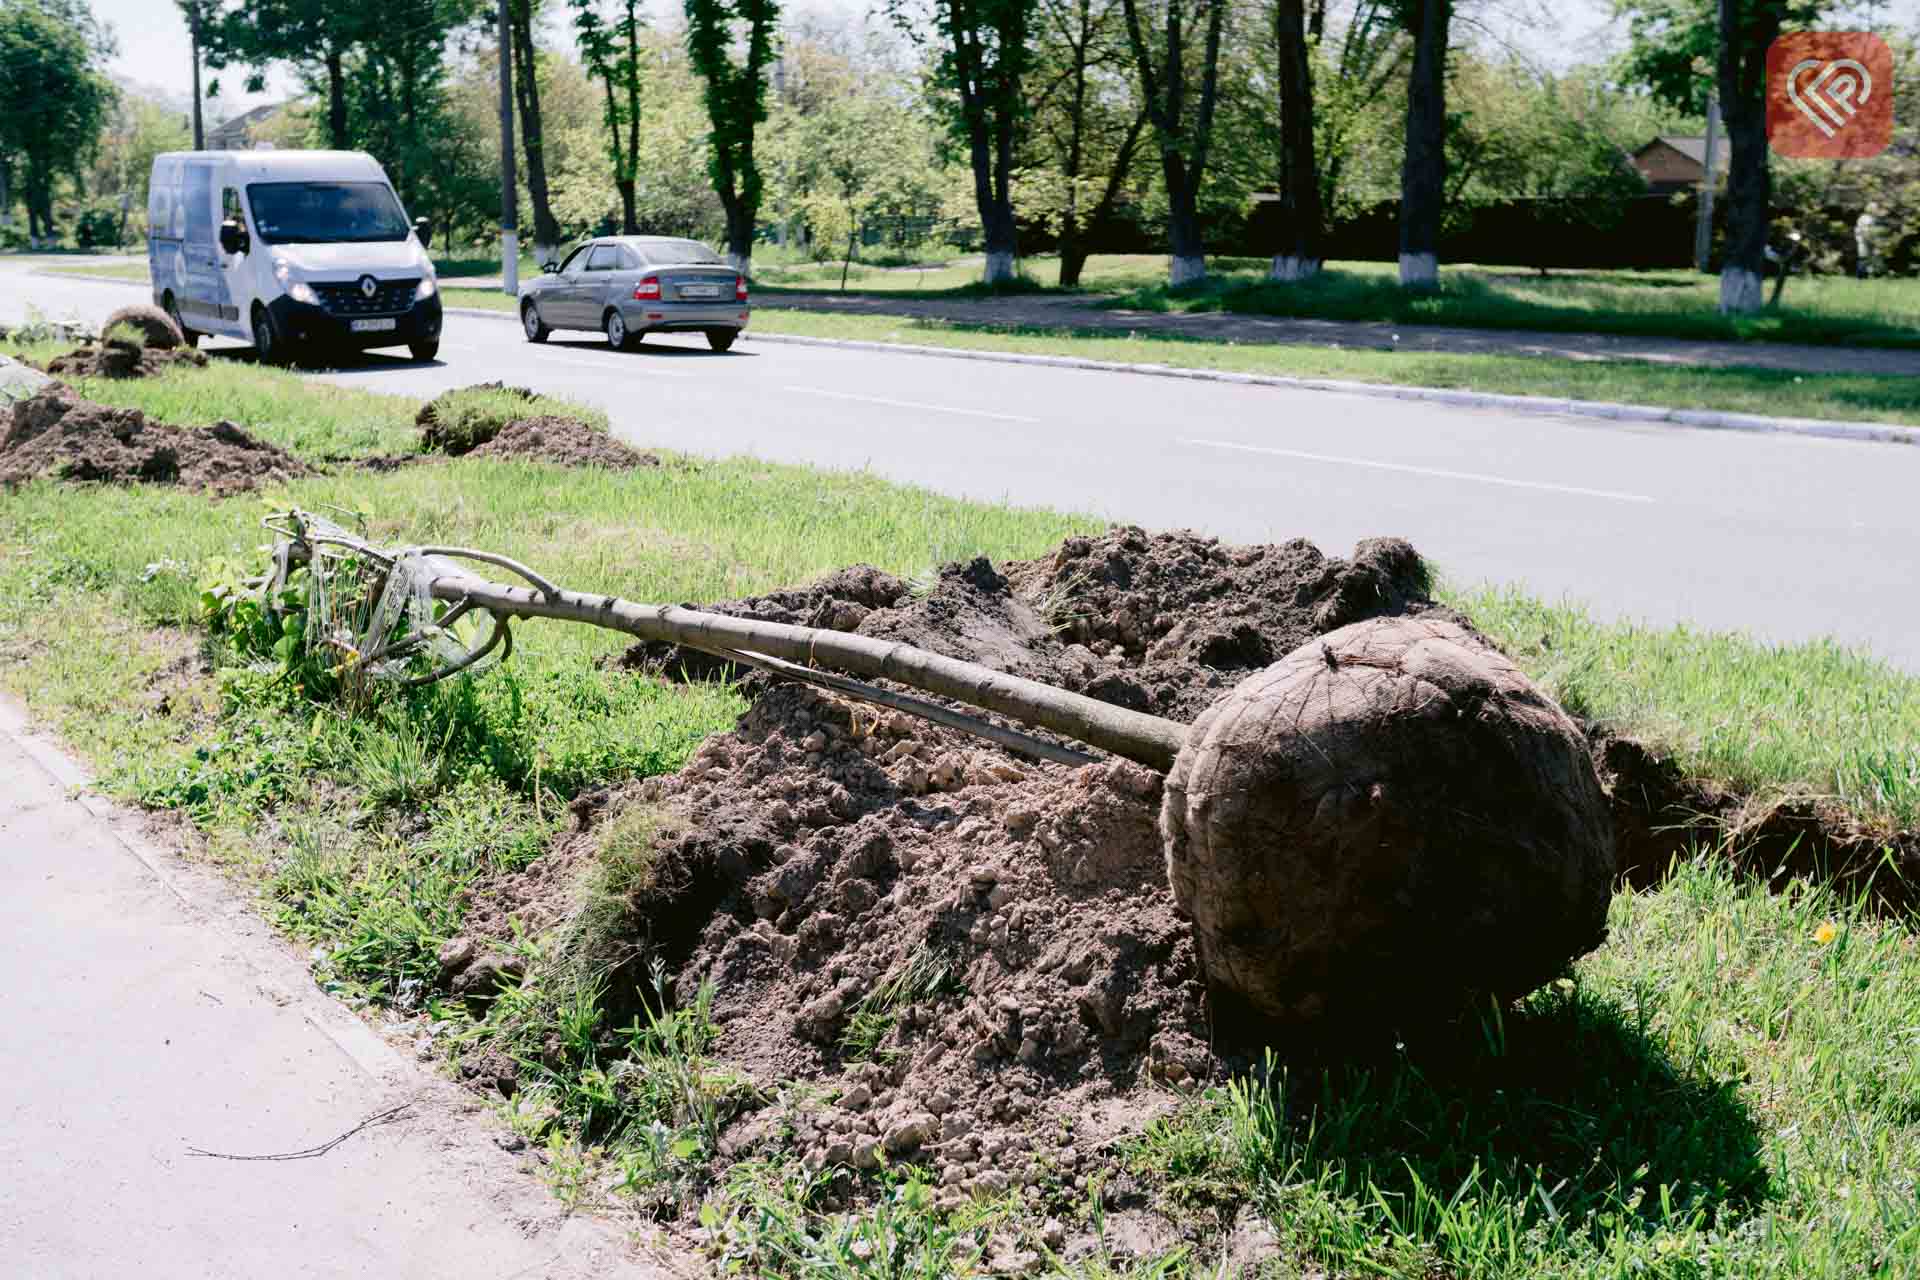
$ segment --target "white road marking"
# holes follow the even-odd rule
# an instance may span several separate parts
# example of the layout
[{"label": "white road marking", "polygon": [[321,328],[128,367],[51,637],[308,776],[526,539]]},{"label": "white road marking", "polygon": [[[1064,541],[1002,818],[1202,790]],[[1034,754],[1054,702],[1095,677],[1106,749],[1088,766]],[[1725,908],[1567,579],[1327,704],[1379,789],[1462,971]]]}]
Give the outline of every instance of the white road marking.
[{"label": "white road marking", "polygon": [[907,401],[793,385],[788,385],[786,391],[891,407],[978,417],[1007,422],[1038,425],[1042,420],[1035,418],[984,410]]},{"label": "white road marking", "polygon": [[1618,501],[1650,504],[1656,501],[1651,496],[1433,468],[1392,463],[1369,459],[1320,454],[1302,451],[1211,440],[1181,438],[1176,442],[1188,445],[1296,458],[1304,460],[1377,469],[1408,474],[1560,493]]}]

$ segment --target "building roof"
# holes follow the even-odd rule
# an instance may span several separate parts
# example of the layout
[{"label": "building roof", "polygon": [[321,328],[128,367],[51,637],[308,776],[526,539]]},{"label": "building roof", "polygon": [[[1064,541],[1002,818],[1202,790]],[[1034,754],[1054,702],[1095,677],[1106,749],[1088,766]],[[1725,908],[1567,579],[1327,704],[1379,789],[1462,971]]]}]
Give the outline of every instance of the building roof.
[{"label": "building roof", "polygon": [[1673,134],[1664,132],[1633,155],[1644,155],[1655,147],[1664,144],[1686,156],[1702,169],[1707,168],[1707,138],[1694,138],[1685,134]]},{"label": "building roof", "polygon": [[287,103],[274,103],[257,107],[206,132],[207,149],[242,149],[249,145],[252,126],[264,123],[282,110]]}]

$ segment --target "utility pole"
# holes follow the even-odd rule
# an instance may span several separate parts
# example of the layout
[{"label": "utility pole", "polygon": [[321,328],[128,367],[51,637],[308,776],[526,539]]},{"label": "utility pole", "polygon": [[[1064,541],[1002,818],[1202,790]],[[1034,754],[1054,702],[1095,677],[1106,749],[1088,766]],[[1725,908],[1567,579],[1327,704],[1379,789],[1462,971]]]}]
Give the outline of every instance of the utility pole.
[{"label": "utility pole", "polygon": [[1711,245],[1718,162],[1720,119],[1717,87],[1710,91],[1708,107],[1705,152],[1705,176],[1701,187],[1697,208],[1697,220],[1694,256],[1697,270],[1706,274],[1710,268]]},{"label": "utility pole", "polygon": [[205,149],[202,103],[200,37],[201,32],[202,16],[200,8],[197,3],[188,10],[188,18],[193,66],[192,71],[192,90],[193,96],[192,113],[193,147],[197,152]]},{"label": "utility pole", "polygon": [[514,146],[512,71],[512,46],[509,8],[510,0],[499,0],[498,11],[501,148],[502,156],[502,209],[501,228],[503,293],[518,297],[518,269],[517,202]]}]

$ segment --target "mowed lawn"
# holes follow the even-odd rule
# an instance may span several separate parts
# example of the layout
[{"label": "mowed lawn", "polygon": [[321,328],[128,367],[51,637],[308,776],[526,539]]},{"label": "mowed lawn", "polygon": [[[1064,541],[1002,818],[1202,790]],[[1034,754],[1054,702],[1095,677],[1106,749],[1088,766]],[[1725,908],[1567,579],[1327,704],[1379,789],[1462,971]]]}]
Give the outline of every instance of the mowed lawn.
[{"label": "mowed lawn", "polygon": [[[343,714],[204,627],[201,588],[260,571],[261,514],[284,504],[359,510],[376,539],[485,546],[521,558],[566,585],[649,601],[739,597],[863,560],[911,577],[962,556],[1035,556],[1096,522],[1067,513],[968,504],[858,474],[669,455],[663,466],[616,474],[468,458],[374,474],[344,466],[268,495],[217,502],[163,488],[102,489],[33,483],[0,500],[0,683],[88,754],[115,795],[180,812],[315,962],[315,979],[347,999],[445,1021],[470,1047],[507,1030],[416,999],[477,878],[539,858],[579,790],[678,768],[702,737],[729,724],[743,705],[725,686],[665,686],[606,665],[622,639],[588,627],[527,623],[512,662],[484,676]],[[1045,1263],[1051,1275],[1214,1276],[1236,1217],[1263,1224],[1273,1246],[1260,1274],[1275,1276],[1864,1276],[1920,1273],[1920,954],[1911,920],[1876,916],[1818,884],[1757,883],[1704,851],[1655,888],[1616,895],[1609,942],[1559,983],[1435,1038],[1336,1069],[1283,1067],[1188,1096],[1174,1117],[1115,1145],[1110,1164],[1191,1238],[1155,1257]],[[1656,737],[1690,770],[1749,790],[1837,795],[1863,821],[1889,829],[1915,821],[1920,680],[1827,645],[1775,647],[1700,633],[1597,623],[1577,608],[1489,592],[1452,598],[1578,712]],[[1037,1230],[1012,1203],[937,1211],[910,1167],[857,1176],[851,1202],[828,1210],[796,1165],[742,1170],[698,1189],[713,1218],[762,1241],[755,1274],[790,1278],[980,1275],[983,1233]],[[586,1033],[592,1054],[560,1057],[570,1097],[590,1098],[625,1058],[684,1089],[624,1102],[623,1129],[589,1133],[572,1101],[533,1121],[520,1114],[561,1194],[576,1197],[642,1148],[709,1151],[685,1104],[712,1084],[699,1027],[594,1034],[565,1008],[527,998],[515,1044]],[[416,402],[315,388],[292,373],[224,362],[211,370],[80,389],[173,420],[232,419],[314,462],[405,448]],[[1099,1226],[1098,1207],[1075,1207],[1077,1225]]]}]

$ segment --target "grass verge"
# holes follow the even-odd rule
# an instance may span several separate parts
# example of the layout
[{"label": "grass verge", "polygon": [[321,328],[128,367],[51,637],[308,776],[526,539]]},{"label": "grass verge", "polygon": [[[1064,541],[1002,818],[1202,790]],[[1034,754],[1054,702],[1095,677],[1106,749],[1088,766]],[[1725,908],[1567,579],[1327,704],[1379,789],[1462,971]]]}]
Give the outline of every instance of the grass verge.
[{"label": "grass verge", "polygon": [[[706,1178],[726,1118],[783,1082],[747,1082],[726,1071],[702,997],[670,1010],[658,988],[631,1023],[614,1026],[594,972],[550,986],[530,959],[568,939],[532,937],[482,1020],[431,996],[438,948],[458,931],[469,886],[545,855],[566,801],[587,787],[672,769],[740,707],[726,688],[662,686],[601,667],[621,641],[587,627],[527,626],[513,664],[476,681],[426,690],[350,718],[199,621],[202,585],[254,569],[259,505],[151,489],[95,490],[34,484],[0,503],[0,686],[23,698],[100,767],[110,792],[187,815],[216,855],[261,889],[280,926],[316,950],[315,978],[346,999],[423,1012],[443,1044],[512,1055],[527,1067],[508,1118],[537,1143],[560,1195],[697,1213],[714,1264],[770,1278],[980,1275],[998,1238],[1045,1236],[1023,1207],[993,1200],[937,1211],[923,1171],[882,1168],[849,1187],[781,1160],[736,1165],[717,1185]],[[1920,1266],[1920,1074],[1910,1032],[1920,1021],[1920,952],[1911,927],[1807,885],[1773,892],[1703,857],[1654,890],[1616,896],[1610,942],[1563,983],[1437,1038],[1332,1071],[1278,1072],[1190,1098],[1178,1116],[1116,1146],[1109,1183],[1076,1211],[1103,1243],[1093,1257],[1038,1263],[1062,1277],[1211,1275],[1237,1223],[1267,1237],[1242,1274],[1652,1277],[1909,1274]],[[1032,556],[1092,521],[952,501],[867,478],[729,460],[608,474],[473,459],[376,475],[356,472],[305,480],[270,500],[371,510],[375,537],[493,546],[572,584],[665,601],[739,596],[864,559],[907,574],[962,555]],[[1837,792],[1863,813],[1912,814],[1913,790],[1841,786],[1889,743],[1914,743],[1920,682],[1823,645],[1776,648],[1684,632],[1608,626],[1509,594],[1452,597],[1580,711],[1666,732],[1693,768],[1755,785]],[[333,406],[293,376],[242,367],[253,412],[314,459],[336,449],[347,430]],[[648,829],[605,829],[586,868],[588,907],[617,912],[650,873]],[[865,1045],[897,1008],[946,980],[932,964],[891,975],[857,1026]],[[1184,1239],[1131,1257],[1123,1217],[1147,1205],[1183,1225]],[[182,390],[157,379],[113,386],[156,417]]]}]

